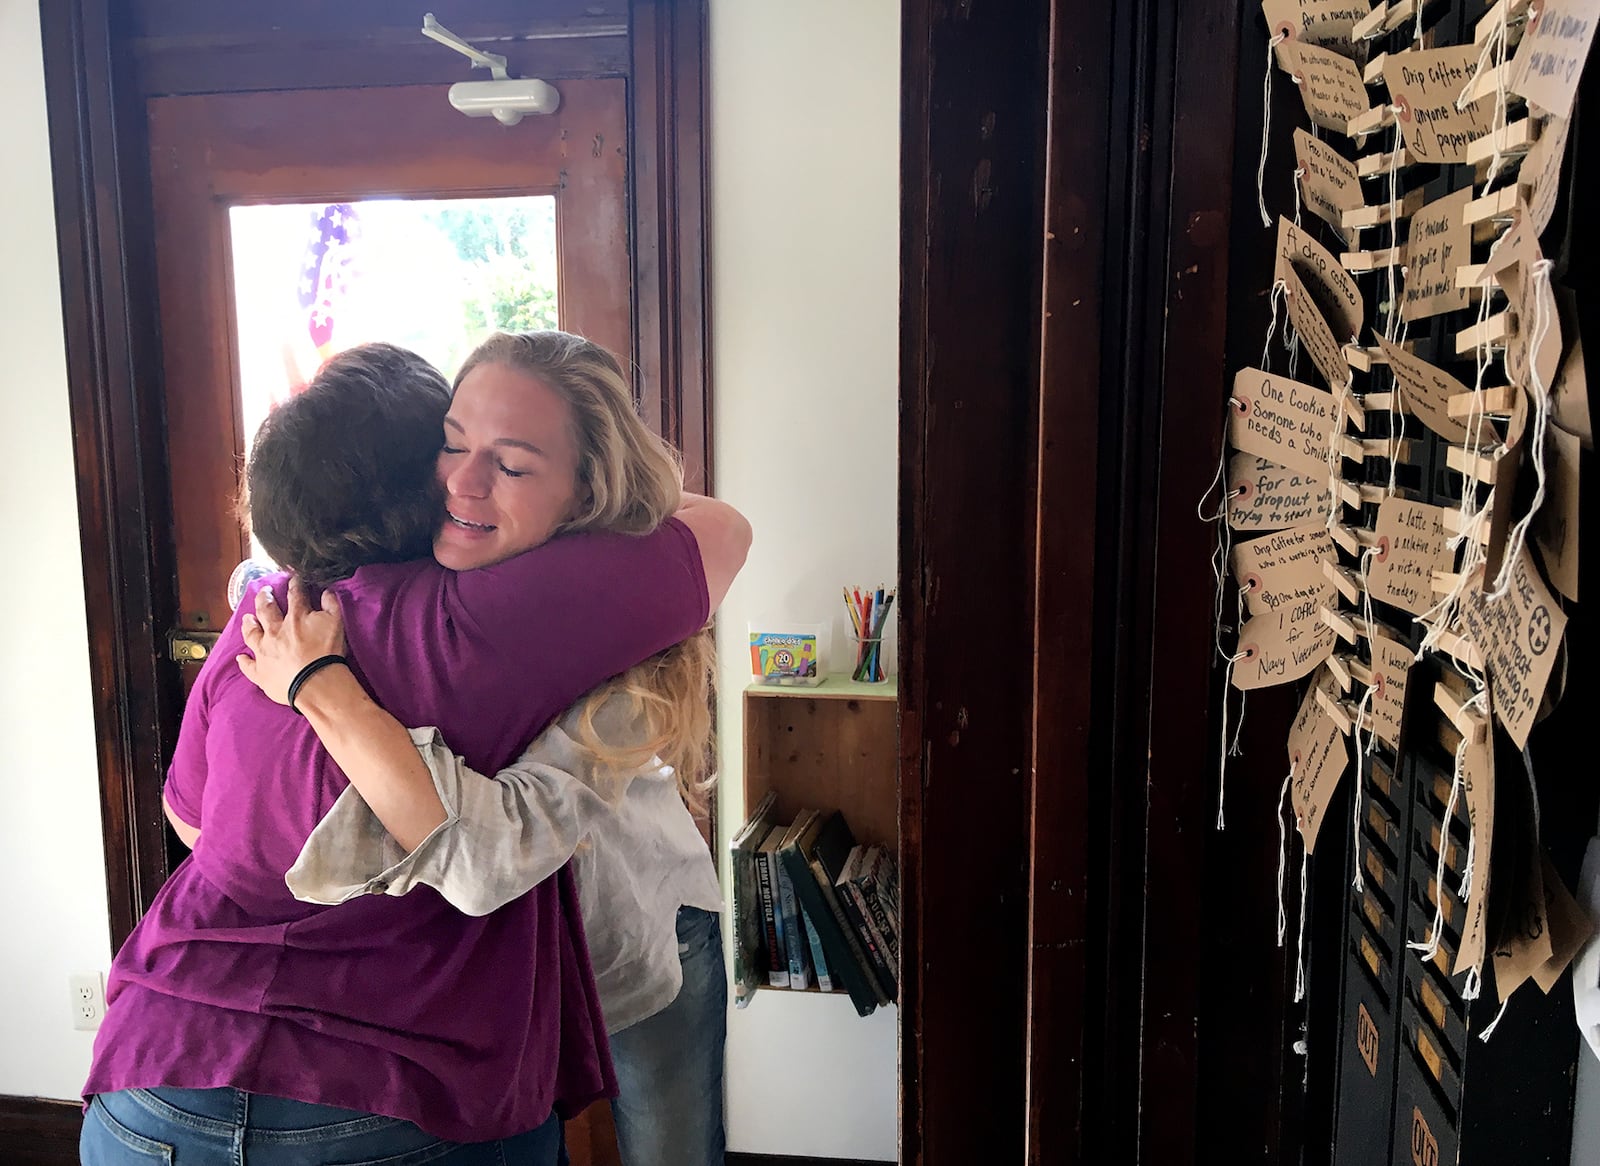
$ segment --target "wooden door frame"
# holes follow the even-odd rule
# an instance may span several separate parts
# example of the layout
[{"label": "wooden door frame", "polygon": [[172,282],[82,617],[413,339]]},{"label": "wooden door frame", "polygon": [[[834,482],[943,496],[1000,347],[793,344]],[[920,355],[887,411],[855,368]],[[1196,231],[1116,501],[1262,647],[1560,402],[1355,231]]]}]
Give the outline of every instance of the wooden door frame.
[{"label": "wooden door frame", "polygon": [[[389,65],[380,51],[362,57],[353,83],[350,55],[285,45],[282,60],[262,53],[236,74],[205,45],[157,45],[114,0],[40,0],[44,63],[96,728],[111,943],[118,948],[167,876],[167,855],[159,787],[175,734],[182,694],[176,666],[163,662],[162,630],[175,625],[174,552],[170,537],[168,458],[158,385],[161,377],[144,101],[156,93],[457,81],[462,69],[450,53],[424,57],[406,46]],[[549,65],[546,76],[627,76],[633,160],[630,229],[635,277],[636,359],[642,408],[683,452],[693,486],[708,488],[710,480],[709,318],[704,146],[705,0],[629,0],[628,19],[563,38],[557,30],[513,47]]]}]

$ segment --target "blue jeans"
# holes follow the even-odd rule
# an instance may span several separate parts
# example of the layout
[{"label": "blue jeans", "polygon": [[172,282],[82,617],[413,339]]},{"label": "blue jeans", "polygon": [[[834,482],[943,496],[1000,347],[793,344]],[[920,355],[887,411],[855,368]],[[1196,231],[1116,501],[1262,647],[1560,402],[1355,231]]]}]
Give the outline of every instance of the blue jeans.
[{"label": "blue jeans", "polygon": [[422,1166],[555,1166],[566,1161],[559,1120],[552,1116],[539,1129],[504,1140],[466,1144],[442,1141],[404,1120],[224,1088],[196,1089],[161,1087],[153,1089],[130,1089],[94,1096],[84,1121],[80,1144],[81,1166],[163,1163],[179,1166],[318,1166],[335,1162],[343,1166]]},{"label": "blue jeans", "polygon": [[723,1084],[727,1015],[727,992],[719,915],[684,906],[678,911],[677,930],[684,985],[673,1002],[660,1012],[613,1035],[610,1041],[619,1094],[612,1106],[623,1166],[722,1166],[724,1159]]}]

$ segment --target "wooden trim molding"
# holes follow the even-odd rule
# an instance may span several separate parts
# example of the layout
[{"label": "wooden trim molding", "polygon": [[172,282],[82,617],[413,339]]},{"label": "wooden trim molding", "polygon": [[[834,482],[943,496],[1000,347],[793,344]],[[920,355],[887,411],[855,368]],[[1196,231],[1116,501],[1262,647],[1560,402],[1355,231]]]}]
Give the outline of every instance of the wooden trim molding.
[{"label": "wooden trim molding", "polygon": [[77,1102],[18,1096],[0,1096],[0,1158],[9,1166],[77,1166],[79,1159],[79,1140],[82,1124],[82,1106]]}]

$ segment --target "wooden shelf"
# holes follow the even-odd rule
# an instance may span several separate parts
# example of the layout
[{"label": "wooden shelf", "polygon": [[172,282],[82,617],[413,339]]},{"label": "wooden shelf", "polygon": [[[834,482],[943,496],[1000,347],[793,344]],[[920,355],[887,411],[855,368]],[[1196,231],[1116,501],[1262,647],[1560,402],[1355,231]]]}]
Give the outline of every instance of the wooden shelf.
[{"label": "wooden shelf", "polygon": [[897,847],[898,825],[897,760],[898,756],[897,693],[893,679],[884,684],[860,684],[843,677],[829,677],[818,687],[750,685],[744,693],[744,782],[747,807],[754,806],[769,789],[777,792],[776,819],[789,823],[802,809],[841,810],[858,842]]}]

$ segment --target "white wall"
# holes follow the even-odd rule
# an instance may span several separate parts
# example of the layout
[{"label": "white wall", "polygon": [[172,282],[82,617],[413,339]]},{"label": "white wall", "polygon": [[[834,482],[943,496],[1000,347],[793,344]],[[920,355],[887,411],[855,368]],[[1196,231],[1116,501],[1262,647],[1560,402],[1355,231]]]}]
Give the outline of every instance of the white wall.
[{"label": "white wall", "polygon": [[[748,678],[747,623],[768,615],[832,623],[834,645],[847,643],[841,583],[891,583],[896,577],[900,5],[890,0],[712,0],[710,8],[710,117],[712,317],[716,489],[750,516],[757,535],[752,556],[720,614],[723,845],[743,818],[741,692]],[[863,1021],[843,999],[760,991],[747,1009],[731,1012],[728,1069],[729,1148],[742,1152],[888,1160],[896,1158],[896,1011],[890,1007]]]},{"label": "white wall", "polygon": [[0,736],[7,744],[0,780],[0,1093],[75,1098],[86,1075],[93,1034],[71,1029],[66,978],[75,971],[104,971],[110,959],[91,692],[43,82],[38,4],[28,0],[0,0],[0,44],[8,47],[0,77],[0,256],[0,345],[7,383],[0,393],[0,432],[6,435],[6,454],[0,461],[0,523],[8,553],[0,579]]}]

